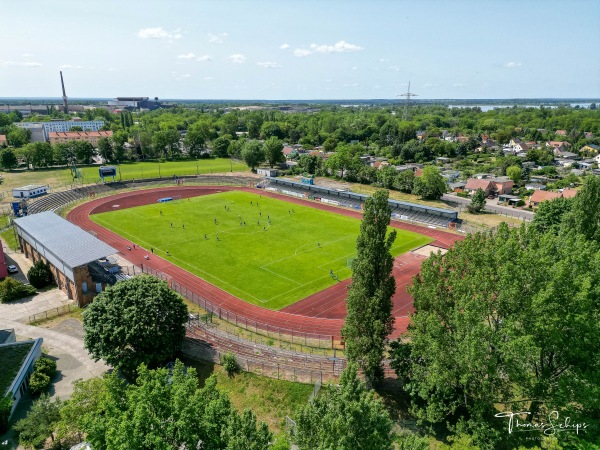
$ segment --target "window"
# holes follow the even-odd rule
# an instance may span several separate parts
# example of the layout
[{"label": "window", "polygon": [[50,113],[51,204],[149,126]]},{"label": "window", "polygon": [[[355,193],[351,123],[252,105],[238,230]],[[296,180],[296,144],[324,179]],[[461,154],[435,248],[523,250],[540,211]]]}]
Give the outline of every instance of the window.
[{"label": "window", "polygon": [[82,290],[84,294],[87,294],[88,293],[88,289],[87,282],[82,282]]},{"label": "window", "polygon": [[102,292],[102,284],[100,283],[96,283],[96,293],[98,293]]}]

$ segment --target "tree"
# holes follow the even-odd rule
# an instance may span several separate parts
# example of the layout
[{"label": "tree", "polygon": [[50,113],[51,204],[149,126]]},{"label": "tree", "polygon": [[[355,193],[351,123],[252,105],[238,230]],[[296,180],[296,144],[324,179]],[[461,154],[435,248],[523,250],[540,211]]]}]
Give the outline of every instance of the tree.
[{"label": "tree", "polygon": [[32,286],[38,289],[48,286],[54,282],[53,275],[51,271],[49,263],[45,263],[41,260],[38,260],[29,270],[27,275],[28,279]]},{"label": "tree", "polygon": [[11,127],[6,136],[7,137],[7,141],[10,146],[16,147],[20,147],[24,146],[29,142],[31,135],[30,130],[19,128],[15,126]]},{"label": "tree", "polygon": [[108,138],[103,137],[98,140],[98,151],[101,157],[103,158],[104,162],[108,162],[113,160],[113,150],[111,142],[112,141]]},{"label": "tree", "polygon": [[531,227],[539,233],[545,233],[550,232],[554,234],[558,234],[567,214],[571,211],[573,204],[573,199],[569,199],[560,197],[549,201],[545,201],[539,204],[534,217],[531,223]]},{"label": "tree", "polygon": [[52,402],[48,396],[44,394],[38,400],[34,402],[30,410],[25,418],[18,421],[12,428],[18,433],[20,444],[26,447],[41,448],[49,436],[53,442],[54,438],[53,433],[57,424],[60,419],[60,411],[61,403],[60,398]]},{"label": "tree", "polygon": [[566,226],[583,235],[588,239],[600,242],[600,177],[592,176],[586,177],[582,188],[573,199],[573,204],[570,212],[566,219]]},{"label": "tree", "polygon": [[485,192],[482,188],[478,188],[472,197],[471,203],[467,207],[469,212],[475,214],[482,212],[485,208],[486,204],[486,199]]},{"label": "tree", "polygon": [[514,165],[512,166],[511,166],[506,169],[506,173],[509,179],[510,179],[516,184],[517,184],[521,181],[522,177],[522,171],[521,167]]},{"label": "tree", "polygon": [[257,422],[255,416],[249,411],[240,416],[231,405],[227,394],[217,389],[215,376],[208,377],[201,390],[196,370],[176,361],[172,369],[162,368],[151,371],[143,365],[138,368],[138,376],[134,383],[127,384],[115,373],[105,374],[103,378],[75,382],[74,391],[70,401],[61,409],[61,420],[58,427],[59,435],[65,437],[85,434],[87,440],[95,448],[170,449],[236,449],[240,448],[259,449],[267,448],[272,436],[265,424]]},{"label": "tree", "polygon": [[331,154],[327,160],[327,166],[336,176],[338,171],[340,172],[340,178],[344,178],[345,171],[353,166],[353,156],[351,147],[346,145],[340,145],[335,153]]},{"label": "tree", "polygon": [[325,388],[300,411],[296,423],[295,442],[300,450],[385,450],[393,448],[392,422],[385,407],[380,399],[376,398],[374,392],[367,389],[357,376],[357,367],[351,363],[342,374],[339,387],[330,385]]},{"label": "tree", "polygon": [[268,163],[271,168],[275,165],[285,161],[285,157],[283,154],[283,144],[281,140],[276,137],[272,136],[264,142],[263,146],[263,150],[265,157],[266,162]]},{"label": "tree", "polygon": [[413,170],[404,170],[398,174],[394,183],[394,187],[400,191],[407,193],[411,193],[414,188],[414,184],[415,176]]},{"label": "tree", "polygon": [[227,135],[224,135],[219,137],[212,142],[212,154],[217,157],[228,157],[228,149],[230,145],[231,141],[231,137]]},{"label": "tree", "polygon": [[600,408],[600,389],[595,381],[600,375],[600,364],[587,362],[597,350],[594,344],[600,335],[600,322],[588,319],[600,315],[596,287],[600,281],[600,246],[567,230],[559,236],[539,233],[526,227],[511,229],[502,223],[496,233],[470,235],[444,255],[434,254],[424,262],[409,291],[414,300],[416,313],[412,316],[408,334],[403,341],[394,345],[392,356],[396,370],[412,399],[412,410],[420,421],[444,424],[450,416],[481,445],[492,449],[504,435],[494,430],[493,419],[498,402],[510,409],[513,399],[527,400],[518,406],[531,412],[528,420],[538,420],[555,410],[575,418],[588,416]]},{"label": "tree", "polygon": [[13,150],[9,149],[3,149],[0,154],[0,163],[3,169],[10,171],[10,170],[15,169],[18,165],[18,161]]},{"label": "tree", "polygon": [[171,129],[160,131],[155,132],[152,138],[152,144],[159,155],[160,153],[164,158],[177,156],[175,155],[179,153],[179,144],[180,136],[177,130]]},{"label": "tree", "polygon": [[357,242],[357,255],[352,264],[352,280],[347,299],[347,315],[342,334],[346,342],[346,354],[349,361],[357,362],[369,381],[376,382],[383,378],[382,360],[388,337],[393,330],[394,318],[391,313],[392,305],[391,298],[395,291],[395,280],[391,273],[393,266],[393,258],[389,251],[396,237],[396,231],[387,233],[391,215],[391,209],[388,202],[388,191],[380,190],[365,201],[363,218]]},{"label": "tree", "polygon": [[427,166],[423,168],[422,176],[416,177],[414,181],[414,186],[413,193],[424,199],[435,200],[439,199],[448,190],[446,180],[441,175],[439,169],[434,166]]},{"label": "tree", "polygon": [[96,360],[102,359],[130,377],[141,363],[154,367],[171,359],[180,348],[185,334],[185,324],[188,318],[187,308],[180,296],[169,288],[166,283],[151,276],[141,276],[119,282],[96,296],[93,303],[85,310],[83,323],[85,332],[84,341],[85,347]]},{"label": "tree", "polygon": [[261,145],[258,141],[252,140],[248,140],[244,145],[241,153],[241,157],[250,168],[254,171],[255,167],[265,160],[264,155],[263,149]]},{"label": "tree", "polygon": [[188,152],[188,155],[193,158],[198,158],[205,148],[206,141],[203,132],[195,128],[193,128],[188,130],[184,142]]},{"label": "tree", "polygon": [[388,164],[383,166],[378,169],[377,174],[377,180],[381,185],[383,187],[387,189],[392,189],[396,180],[398,173],[394,166]]},{"label": "tree", "polygon": [[9,421],[9,417],[11,413],[12,409],[13,402],[11,393],[6,395],[0,398],[0,433],[3,434],[8,430]]}]

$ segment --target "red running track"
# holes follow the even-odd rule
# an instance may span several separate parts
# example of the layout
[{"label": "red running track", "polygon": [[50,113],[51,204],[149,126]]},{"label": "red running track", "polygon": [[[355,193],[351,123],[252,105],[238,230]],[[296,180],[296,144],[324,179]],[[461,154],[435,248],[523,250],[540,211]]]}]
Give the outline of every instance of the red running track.
[{"label": "red running track", "polygon": [[[122,193],[112,196],[92,200],[75,208],[67,214],[67,219],[85,230],[93,231],[97,237],[118,250],[119,254],[133,264],[140,266],[144,265],[170,276],[173,280],[223,309],[274,328],[283,328],[294,332],[326,336],[340,337],[340,331],[346,314],[345,307],[346,290],[350,280],[342,282],[278,311],[268,310],[244,301],[199,278],[195,275],[155,255],[150,254],[150,250],[137,246],[131,251],[127,249],[131,242],[93,222],[89,217],[92,214],[156,203],[159,198],[177,195],[186,198],[233,190],[240,190],[349,216],[361,219],[362,215],[359,211],[348,210],[325,204],[277,194],[270,191],[259,191],[250,188],[223,186],[177,186]],[[406,291],[406,287],[410,282],[414,274],[418,273],[423,258],[412,253],[407,253],[396,258],[394,267],[397,289],[393,299],[394,303],[393,313],[396,318],[394,337],[405,331],[408,324],[408,313],[413,311],[412,300]],[[436,239],[431,245],[447,248],[463,237],[444,231],[393,221],[392,226],[426,235]],[[150,255],[149,261],[144,259],[144,255]]]}]

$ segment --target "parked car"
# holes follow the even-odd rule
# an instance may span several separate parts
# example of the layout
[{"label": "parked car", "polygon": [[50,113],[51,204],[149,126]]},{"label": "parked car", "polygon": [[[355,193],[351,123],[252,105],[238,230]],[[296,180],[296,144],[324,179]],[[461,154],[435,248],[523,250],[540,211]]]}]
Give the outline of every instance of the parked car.
[{"label": "parked car", "polygon": [[8,265],[7,268],[8,273],[17,273],[19,272],[18,268],[14,265]]}]

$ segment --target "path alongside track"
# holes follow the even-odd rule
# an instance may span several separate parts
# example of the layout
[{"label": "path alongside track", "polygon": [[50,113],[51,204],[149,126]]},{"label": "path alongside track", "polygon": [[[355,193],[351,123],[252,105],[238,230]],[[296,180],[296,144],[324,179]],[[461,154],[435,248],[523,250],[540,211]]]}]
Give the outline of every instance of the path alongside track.
[{"label": "path alongside track", "polygon": [[[182,199],[232,190],[238,190],[286,201],[361,219],[362,215],[360,211],[348,210],[317,202],[277,194],[273,192],[241,187],[219,186],[174,186],[122,193],[113,196],[96,199],[75,208],[67,214],[67,219],[85,230],[93,232],[97,237],[118,250],[121,255],[133,264],[140,266],[144,264],[153,269],[164,273],[179,284],[225,310],[271,327],[287,329],[297,333],[331,336],[335,339],[339,339],[345,313],[345,292],[350,280],[338,284],[278,311],[268,310],[246,302],[199,278],[195,275],[153,254],[147,249],[139,246],[132,250],[127,249],[131,242],[93,222],[89,217],[90,214],[111,211],[154,203],[160,198],[169,196],[180,195]],[[418,272],[422,258],[412,253],[407,253],[396,258],[394,273],[397,281],[397,290],[394,299],[394,313],[396,321],[393,337],[405,331],[408,324],[407,313],[412,310],[412,300],[406,292],[406,287],[414,274]],[[448,232],[408,223],[393,221],[391,225],[396,228],[408,230],[432,237],[435,241],[430,244],[446,249],[462,237]],[[151,259],[145,260],[146,254]]]}]

